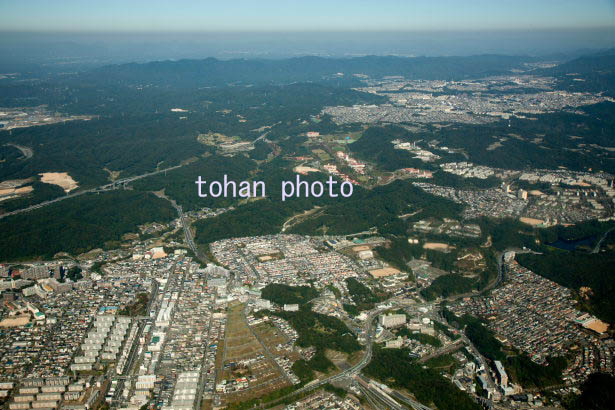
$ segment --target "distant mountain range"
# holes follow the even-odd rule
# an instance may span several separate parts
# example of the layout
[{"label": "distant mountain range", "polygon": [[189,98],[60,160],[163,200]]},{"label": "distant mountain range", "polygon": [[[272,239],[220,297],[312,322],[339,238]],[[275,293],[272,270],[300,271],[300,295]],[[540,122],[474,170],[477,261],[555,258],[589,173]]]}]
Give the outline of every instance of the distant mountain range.
[{"label": "distant mountain range", "polygon": [[214,59],[167,61],[111,65],[80,74],[78,79],[97,83],[101,82],[127,85],[134,84],[150,84],[185,87],[198,86],[215,86],[231,84],[264,84],[315,81],[337,81],[343,84],[353,83],[354,74],[363,74],[377,78],[388,76],[402,76],[412,79],[445,80],[456,80],[509,73],[514,69],[523,69],[523,63],[537,61],[532,57],[492,55],[481,55],[466,57],[416,57],[372,56],[349,58],[302,57],[280,60],[245,59],[225,60]]},{"label": "distant mountain range", "polygon": [[[159,61],[144,63],[131,63],[105,66],[77,74],[75,79],[79,82],[110,86],[117,85],[152,85],[174,88],[204,87],[234,85],[286,84],[296,82],[326,82],[344,86],[356,86],[360,84],[357,75],[366,75],[372,78],[381,78],[389,76],[402,76],[408,79],[443,80],[458,80],[496,75],[503,75],[528,69],[525,63],[541,61],[537,57],[493,55],[478,55],[465,57],[418,57],[372,56],[349,58],[329,58],[309,56],[278,60],[256,59],[244,59],[222,60],[211,58],[196,60]],[[533,74],[560,77],[565,87],[591,91],[604,91],[612,88],[615,63],[615,48],[575,58],[552,68],[533,70]],[[572,74],[578,74],[586,80],[585,84],[571,83]]]}]

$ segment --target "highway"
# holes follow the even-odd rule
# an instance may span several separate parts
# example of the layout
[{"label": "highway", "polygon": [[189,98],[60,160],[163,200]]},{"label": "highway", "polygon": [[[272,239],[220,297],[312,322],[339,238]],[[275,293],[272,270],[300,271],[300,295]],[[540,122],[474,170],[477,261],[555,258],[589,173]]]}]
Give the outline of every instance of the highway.
[{"label": "highway", "polygon": [[384,403],[387,409],[404,409],[405,407],[399,404],[398,401],[406,404],[415,410],[434,410],[429,407],[424,405],[417,401],[397,391],[392,389],[386,385],[362,376],[356,376],[355,379],[357,382],[359,387],[368,398],[370,393],[375,403],[380,402]]},{"label": "highway", "polygon": [[207,258],[202,255],[195,244],[190,227],[189,223],[187,223],[186,218],[184,214],[181,206],[177,204],[174,200],[169,200],[176,210],[177,210],[182,227],[184,231],[185,239],[187,244],[194,254],[196,258],[197,258],[206,264],[208,262]]},{"label": "highway", "polygon": [[176,169],[184,166],[180,164],[175,166],[135,176],[120,179],[108,184],[103,185],[98,187],[80,191],[36,204],[25,208],[5,213],[0,215],[0,219],[10,216],[31,211],[68,199],[77,197],[89,193],[102,192],[115,189],[119,186],[128,183],[151,176]]}]

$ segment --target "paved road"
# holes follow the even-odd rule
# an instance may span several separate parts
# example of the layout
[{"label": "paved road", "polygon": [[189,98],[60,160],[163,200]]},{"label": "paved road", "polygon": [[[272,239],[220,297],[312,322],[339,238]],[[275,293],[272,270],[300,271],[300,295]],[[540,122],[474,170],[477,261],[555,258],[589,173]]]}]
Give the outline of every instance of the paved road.
[{"label": "paved road", "polygon": [[597,243],[591,253],[594,254],[598,253],[603,242],[609,234],[611,232],[614,230],[615,230],[615,227],[613,227],[605,232],[601,238]]},{"label": "paved road", "polygon": [[[277,400],[276,402],[286,398],[297,394],[316,389],[325,384],[355,376],[371,361],[372,353],[373,322],[376,316],[387,309],[383,309],[372,312],[369,316],[366,322],[366,332],[367,336],[366,341],[367,342],[365,354],[359,363],[337,374],[321,380],[317,382],[312,382],[301,388]],[[268,405],[274,404],[275,402],[270,402]]]},{"label": "paved road", "polygon": [[[257,334],[254,330],[249,324],[246,315],[247,305],[242,312],[241,315],[245,325],[258,342],[260,343],[266,356],[278,369],[282,377],[292,385],[293,383],[286,371],[282,367],[275,359],[274,356],[266,345]],[[226,338],[226,331],[225,333],[225,340]]]},{"label": "paved road", "polygon": [[169,200],[177,211],[184,231],[185,240],[187,244],[190,248],[196,257],[198,259],[207,264],[208,260],[199,250],[195,244],[189,224],[186,219],[181,206],[177,204],[174,200]]},{"label": "paved road", "polygon": [[363,392],[365,396],[373,407],[379,410],[381,409],[390,410],[402,410],[405,408],[392,399],[386,396],[379,391],[372,387],[359,384],[359,389]]},{"label": "paved road", "polygon": [[120,185],[172,170],[182,167],[184,165],[178,165],[160,170],[147,173],[141,175],[124,178],[98,187],[80,191],[43,202],[21,209],[5,213],[0,215],[0,219],[10,216],[31,211],[37,209],[68,199],[80,196],[88,193],[101,192],[115,189]]}]

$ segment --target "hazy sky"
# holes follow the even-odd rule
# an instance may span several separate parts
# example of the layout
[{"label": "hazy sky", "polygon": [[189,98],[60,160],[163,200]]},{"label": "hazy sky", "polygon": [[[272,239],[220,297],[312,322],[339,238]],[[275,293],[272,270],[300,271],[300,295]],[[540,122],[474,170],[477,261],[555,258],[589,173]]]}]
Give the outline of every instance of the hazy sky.
[{"label": "hazy sky", "polygon": [[615,0],[234,0],[176,0],[172,1],[148,0],[0,0],[0,30],[7,31],[268,31],[343,31],[347,30],[360,31],[468,30],[569,29],[607,27],[615,26]]}]

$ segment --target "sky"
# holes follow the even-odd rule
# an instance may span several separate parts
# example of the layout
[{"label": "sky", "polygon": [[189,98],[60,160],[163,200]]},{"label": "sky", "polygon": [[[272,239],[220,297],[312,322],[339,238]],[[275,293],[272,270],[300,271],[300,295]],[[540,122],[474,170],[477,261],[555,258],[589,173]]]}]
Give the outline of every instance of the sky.
[{"label": "sky", "polygon": [[250,31],[432,31],[529,30],[571,30],[615,27],[615,0],[313,0],[177,0],[171,1],[149,0],[0,0],[0,31],[125,32]]}]

